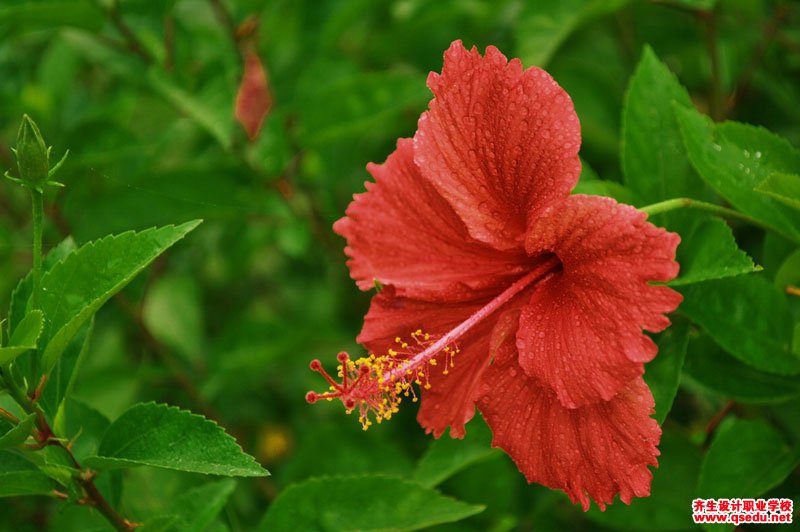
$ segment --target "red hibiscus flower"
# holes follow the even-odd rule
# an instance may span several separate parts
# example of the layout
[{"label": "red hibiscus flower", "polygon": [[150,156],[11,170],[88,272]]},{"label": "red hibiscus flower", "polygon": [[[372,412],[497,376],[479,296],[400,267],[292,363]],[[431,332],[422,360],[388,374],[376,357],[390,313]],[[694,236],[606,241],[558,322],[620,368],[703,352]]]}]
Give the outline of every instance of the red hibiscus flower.
[{"label": "red hibiscus flower", "polygon": [[310,365],[331,383],[328,393],[308,392],[308,401],[339,398],[348,410],[357,410],[364,427],[392,416],[403,397],[417,398],[413,383],[422,390],[418,422],[437,438],[449,427],[451,436],[462,437],[477,405],[493,432],[493,445],[505,449],[529,481],[560,489],[588,510],[590,497],[603,509],[619,493],[623,502],[649,494],[651,467],[657,465],[660,428],[652,416],[655,401],[642,378],[644,363],[656,356],[657,346],[642,331],[659,332],[670,324],[665,314],[675,309],[682,297],[671,289],[650,282],[671,280],[679,270],[674,258],[679,237],[647,223],[645,213],[603,197],[569,194],[579,178],[580,126],[570,98],[545,71],[535,68],[524,70],[518,60],[508,61],[495,47],[488,47],[484,56],[455,41],[445,54],[442,74],[431,73],[427,82],[434,95],[413,139],[402,139],[384,164],[367,166],[375,181],[366,183],[367,192],[357,196],[333,229],[347,239],[348,266],[360,289],[370,290],[377,279],[385,288],[374,297],[358,340],[374,354],[354,361],[341,352],[338,381],[327,375],[317,359]]}]

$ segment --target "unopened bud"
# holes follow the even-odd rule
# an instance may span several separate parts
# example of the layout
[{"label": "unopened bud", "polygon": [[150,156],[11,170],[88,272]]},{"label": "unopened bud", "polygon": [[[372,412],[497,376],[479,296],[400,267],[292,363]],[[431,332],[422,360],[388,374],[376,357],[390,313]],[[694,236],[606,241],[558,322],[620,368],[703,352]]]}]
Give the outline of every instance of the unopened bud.
[{"label": "unopened bud", "polygon": [[49,158],[48,149],[38,127],[28,115],[24,115],[19,129],[16,147],[16,154],[20,180],[31,187],[40,187],[47,182],[49,171]]}]

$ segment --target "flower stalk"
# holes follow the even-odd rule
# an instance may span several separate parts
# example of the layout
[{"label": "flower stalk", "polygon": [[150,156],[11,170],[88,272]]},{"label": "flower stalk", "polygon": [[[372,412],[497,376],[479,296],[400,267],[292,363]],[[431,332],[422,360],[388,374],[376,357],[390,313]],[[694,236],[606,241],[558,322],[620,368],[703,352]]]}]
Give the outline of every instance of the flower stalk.
[{"label": "flower stalk", "polygon": [[32,188],[30,190],[32,205],[33,231],[33,263],[32,272],[33,280],[32,301],[33,309],[40,309],[41,289],[42,263],[43,250],[42,252],[42,240],[44,216],[43,201],[43,195],[41,191]]},{"label": "flower stalk", "polygon": [[773,229],[754,218],[735,210],[706,202],[689,198],[674,198],[639,208],[639,210],[646,213],[651,216],[668,212],[682,208],[687,208],[704,211],[719,215],[724,217],[736,219],[761,228],[765,230],[771,230]]}]

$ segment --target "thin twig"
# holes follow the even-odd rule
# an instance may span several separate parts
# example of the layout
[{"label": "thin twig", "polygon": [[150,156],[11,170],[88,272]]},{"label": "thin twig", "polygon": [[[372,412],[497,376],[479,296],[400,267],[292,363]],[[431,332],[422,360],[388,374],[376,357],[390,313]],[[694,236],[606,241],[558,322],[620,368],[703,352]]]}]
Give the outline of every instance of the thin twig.
[{"label": "thin twig", "polygon": [[152,334],[139,312],[123,293],[118,293],[114,299],[117,304],[128,316],[134,323],[144,344],[148,347],[167,368],[178,386],[185,392],[192,404],[192,409],[206,417],[219,421],[220,417],[213,407],[207,402],[200,391],[195,385],[191,377],[186,374],[181,365],[169,349]]},{"label": "thin twig", "polygon": [[239,46],[239,38],[237,32],[237,28],[232,15],[224,4],[222,0],[209,0],[215,15],[228,34],[231,41],[235,48],[238,50]]},{"label": "thin twig", "polygon": [[697,11],[697,16],[703,21],[705,28],[706,45],[709,57],[711,69],[711,82],[709,98],[709,105],[710,115],[715,121],[719,121],[722,117],[723,93],[721,68],[717,28],[716,11]]},{"label": "thin twig", "polygon": [[164,66],[164,70],[167,72],[173,72],[175,65],[175,21],[173,15],[167,15],[164,24],[164,47],[165,51]]},{"label": "thin twig", "polygon": [[734,109],[743,96],[748,92],[754,76],[763,58],[768,47],[776,37],[780,25],[786,15],[786,10],[785,6],[778,6],[775,11],[769,22],[764,28],[762,36],[755,48],[749,62],[740,76],[733,90],[727,100],[723,114],[723,118],[731,114]]},{"label": "thin twig", "polygon": [[707,424],[704,431],[706,436],[704,442],[705,446],[709,443],[711,438],[718,427],[737,404],[732,400],[728,400],[725,404],[712,418]]},{"label": "thin twig", "polygon": [[124,21],[119,10],[119,2],[116,0],[112,2],[108,13],[112,23],[125,40],[129,50],[147,64],[153,63],[153,59],[151,55],[142,44],[130,27]]},{"label": "thin twig", "polygon": [[94,484],[95,473],[82,467],[70,449],[57,438],[42,411],[38,406],[17,384],[13,377],[5,370],[0,370],[0,377],[7,386],[12,397],[27,414],[36,414],[36,428],[34,434],[42,448],[49,445],[60,448],[65,452],[72,464],[79,472],[73,479],[84,491],[89,502],[98,509],[103,516],[111,523],[116,530],[123,532],[130,532],[139,526],[121,516],[108,502]]}]

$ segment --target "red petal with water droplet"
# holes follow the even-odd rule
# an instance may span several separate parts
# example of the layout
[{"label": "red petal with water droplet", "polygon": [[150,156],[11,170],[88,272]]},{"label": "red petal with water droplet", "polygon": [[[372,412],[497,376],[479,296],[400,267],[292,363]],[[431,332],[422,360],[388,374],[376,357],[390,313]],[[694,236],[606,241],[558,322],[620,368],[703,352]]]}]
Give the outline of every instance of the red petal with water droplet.
[{"label": "red petal with water droplet", "polygon": [[671,323],[665,314],[674,310],[683,298],[668,287],[649,284],[654,281],[668,281],[678,274],[678,264],[673,260],[680,237],[646,222],[646,214],[608,198],[592,196],[573,195],[562,204],[547,209],[529,228],[526,246],[530,253],[555,252],[563,264],[563,272],[538,286],[521,316],[517,342],[520,353],[520,365],[543,386],[553,391],[564,406],[572,408],[610,399],[634,377],[643,374],[643,364],[656,356],[657,347],[642,331],[660,332]]},{"label": "red petal with water droplet", "polygon": [[579,177],[580,125],[569,96],[544,70],[534,67],[524,71],[518,58],[510,61],[495,47],[489,45],[483,58],[475,48],[467,50],[456,40],[445,53],[442,74],[429,74],[428,85],[434,95],[429,111],[421,116],[415,138],[415,160],[424,175],[450,203],[466,225],[472,236],[499,249],[511,249],[519,246],[529,221],[537,216],[547,206],[567,196]]},{"label": "red petal with water droplet", "polygon": [[584,510],[588,510],[592,498],[602,510],[618,495],[627,505],[633,497],[649,496],[652,474],[647,466],[657,466],[658,444],[661,432],[657,422],[649,416],[653,413],[654,401],[643,379],[637,377],[625,385],[612,400],[576,409],[568,409],[562,406],[554,394],[524,374],[517,362],[518,355],[512,329],[496,351],[493,363],[483,375],[485,393],[478,402],[479,408],[493,432],[493,446],[502,448],[509,454],[529,481],[565,491],[572,501],[581,504]]},{"label": "red petal with water droplet", "polygon": [[258,55],[252,51],[248,51],[245,56],[244,73],[236,97],[235,116],[247,133],[248,137],[251,141],[255,140],[259,135],[261,127],[272,106],[272,99],[269,88],[266,72]]},{"label": "red petal with water droplet", "polygon": [[501,252],[471,238],[460,218],[432,186],[422,178],[413,160],[413,147],[411,139],[399,139],[396,151],[382,165],[370,164],[367,168],[376,181],[364,183],[368,192],[355,196],[346,213],[334,226],[335,231],[347,239],[346,252],[351,275],[363,291],[373,288],[375,279],[386,285],[394,286],[398,295],[434,301],[462,301],[498,292],[525,270],[528,259],[522,247],[512,252]]}]

